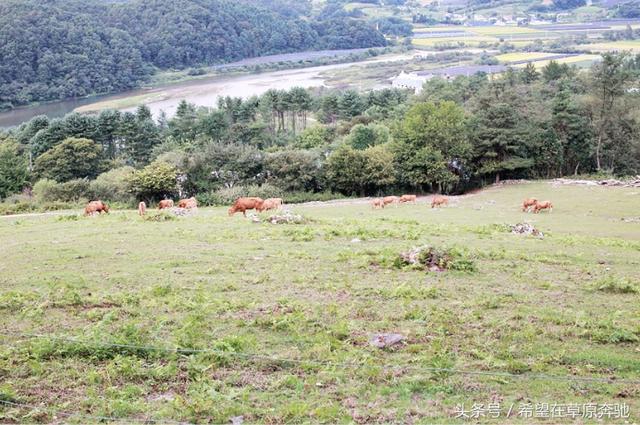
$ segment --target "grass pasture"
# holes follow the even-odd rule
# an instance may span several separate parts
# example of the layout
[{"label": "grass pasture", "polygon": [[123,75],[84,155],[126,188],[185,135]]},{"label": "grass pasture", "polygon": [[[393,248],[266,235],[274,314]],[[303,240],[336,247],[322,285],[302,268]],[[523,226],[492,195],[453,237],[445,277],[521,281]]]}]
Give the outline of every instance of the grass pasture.
[{"label": "grass pasture", "polygon": [[[500,403],[502,416],[482,415],[468,423],[530,423],[539,419],[516,416],[519,404],[627,403],[631,423],[640,421],[640,237],[640,189],[564,186],[540,182],[498,187],[451,199],[450,207],[432,211],[425,202],[377,210],[351,201],[293,206],[293,211],[307,217],[307,223],[275,225],[227,216],[225,208],[203,208],[192,216],[168,219],[152,211],[144,221],[133,211],[115,211],[107,216],[87,218],[75,214],[7,217],[0,219],[0,404],[0,422],[98,422],[101,416],[133,423],[147,420],[222,423],[241,415],[246,423],[460,423],[455,405]],[[398,253],[425,244],[451,249],[467,261],[465,268],[438,273],[396,265]],[[367,344],[370,334],[392,331],[406,336],[403,345],[380,350]],[[554,200],[554,213],[525,214],[518,209],[523,197]],[[543,239],[509,233],[504,225],[529,221],[546,234]],[[555,419],[552,423],[574,423],[575,419]],[[516,405],[511,418],[505,417],[509,405]]]}]

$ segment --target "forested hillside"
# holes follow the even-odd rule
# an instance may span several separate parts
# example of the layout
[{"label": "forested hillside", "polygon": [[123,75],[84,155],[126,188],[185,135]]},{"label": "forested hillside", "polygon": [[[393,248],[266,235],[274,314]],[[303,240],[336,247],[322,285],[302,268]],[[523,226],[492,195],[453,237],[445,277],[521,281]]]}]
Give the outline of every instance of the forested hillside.
[{"label": "forested hillside", "polygon": [[386,44],[384,37],[369,24],[353,18],[324,16],[313,17],[308,2],[302,1],[280,1],[176,0],[171,2],[159,0],[134,0],[122,2],[107,2],[99,0],[8,0],[0,3],[0,110],[36,101],[51,100],[119,91],[137,86],[157,69],[180,68],[213,64],[262,55],[316,49],[351,48],[382,46]]},{"label": "forested hillside", "polygon": [[182,101],[174,118],[154,120],[148,108],[142,105],[135,113],[106,110],[95,116],[73,113],[59,120],[37,117],[0,137],[0,198],[8,198],[0,207],[0,213],[69,206],[63,203],[95,198],[132,204],[135,199],[156,200],[166,196],[196,196],[204,204],[230,203],[239,195],[284,197],[287,201],[397,192],[460,192],[505,178],[547,178],[595,172],[628,175],[640,174],[640,127],[637,114],[640,98],[637,94],[640,64],[637,56],[607,54],[590,71],[582,72],[574,67],[552,61],[538,72],[532,65],[520,70],[510,68],[499,80],[480,74],[451,81],[435,78],[428,81],[420,95],[415,96],[404,90],[388,89],[369,92],[292,89],[287,91],[270,90],[261,96],[248,98],[221,98],[217,108],[198,107]]}]

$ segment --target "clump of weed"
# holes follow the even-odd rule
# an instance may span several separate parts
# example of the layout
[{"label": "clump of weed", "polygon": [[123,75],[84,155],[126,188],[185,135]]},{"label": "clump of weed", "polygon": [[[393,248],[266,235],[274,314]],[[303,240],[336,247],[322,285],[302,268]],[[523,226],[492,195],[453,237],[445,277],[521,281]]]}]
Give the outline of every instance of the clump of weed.
[{"label": "clump of weed", "polygon": [[291,237],[291,240],[295,242],[307,242],[312,241],[315,237],[315,232],[309,227],[305,227],[301,229],[288,229],[283,233],[287,236]]},{"label": "clump of weed", "polygon": [[81,217],[81,215],[77,214],[67,214],[63,215],[57,216],[56,220],[59,221],[78,221]]},{"label": "clump of weed", "polygon": [[416,268],[432,271],[438,271],[453,270],[469,272],[476,271],[475,263],[471,257],[466,251],[456,248],[447,248],[441,249],[431,246],[421,246],[399,254],[393,266],[399,268],[403,268],[409,266]]},{"label": "clump of weed", "polygon": [[148,334],[140,328],[132,324],[128,324],[121,327],[110,335],[105,336],[103,331],[97,328],[91,336],[82,339],[68,338],[43,338],[32,341],[29,348],[30,354],[37,359],[68,358],[81,358],[92,359],[100,361],[114,358],[119,355],[146,358],[164,355],[168,352],[161,350],[157,350],[149,346]]},{"label": "clump of weed", "polygon": [[154,213],[146,215],[143,216],[143,220],[153,222],[160,222],[171,221],[176,220],[176,215],[164,212],[160,212],[158,213]]},{"label": "clump of weed", "polygon": [[497,224],[492,224],[473,227],[469,227],[468,230],[475,234],[482,235],[491,235],[499,233],[507,233],[511,231],[511,226],[504,224]]},{"label": "clump of weed", "polygon": [[589,332],[587,336],[599,343],[607,344],[632,343],[637,343],[640,339],[635,333],[627,329],[621,328],[613,328],[611,329],[600,329]]},{"label": "clump of weed", "polygon": [[628,278],[612,276],[609,276],[604,278],[597,281],[594,286],[599,291],[620,294],[635,294],[640,293],[640,289],[637,284],[633,282]]},{"label": "clump of weed", "polygon": [[14,291],[10,291],[1,295],[0,296],[0,310],[5,309],[12,312],[16,312],[20,311],[28,305],[36,302],[40,297],[35,293],[29,293]]}]

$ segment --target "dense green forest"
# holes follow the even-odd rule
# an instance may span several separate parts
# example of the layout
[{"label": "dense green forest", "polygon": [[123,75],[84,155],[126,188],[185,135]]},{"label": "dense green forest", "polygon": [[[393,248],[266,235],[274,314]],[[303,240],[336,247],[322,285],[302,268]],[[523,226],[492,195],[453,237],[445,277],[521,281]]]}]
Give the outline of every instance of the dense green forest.
[{"label": "dense green forest", "polygon": [[[110,2],[99,0],[4,0],[0,5],[0,110],[37,101],[51,100],[114,92],[136,87],[158,69],[175,69],[220,63],[256,56],[305,50],[386,46],[385,37],[366,21],[321,10],[319,16],[312,16],[310,2],[302,0],[239,1],[223,0],[132,0],[120,2]],[[336,6],[329,2],[328,8],[333,11]]]},{"label": "dense green forest", "polygon": [[155,120],[144,105],[134,113],[106,110],[95,116],[71,114],[59,120],[37,117],[0,137],[0,192],[6,211],[57,207],[82,199],[99,198],[131,204],[135,199],[156,200],[166,196],[196,196],[205,204],[225,203],[240,195],[284,196],[287,200],[318,199],[341,195],[371,195],[403,191],[420,192],[458,192],[506,178],[543,178],[599,172],[621,175],[640,174],[640,97],[637,93],[640,60],[628,55],[605,54],[602,60],[587,71],[552,61],[539,72],[532,65],[520,70],[510,69],[498,79],[482,74],[448,81],[436,78],[429,80],[420,96],[392,88],[369,92],[292,89],[288,91],[271,90],[261,96],[247,99],[221,98],[217,108],[199,108],[182,101],[175,118]]}]

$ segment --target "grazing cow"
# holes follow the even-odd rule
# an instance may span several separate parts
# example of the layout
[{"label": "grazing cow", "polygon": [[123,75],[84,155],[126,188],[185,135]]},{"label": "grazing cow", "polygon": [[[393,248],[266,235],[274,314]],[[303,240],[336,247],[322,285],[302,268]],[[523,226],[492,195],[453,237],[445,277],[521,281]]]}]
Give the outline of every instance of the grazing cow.
[{"label": "grazing cow", "polygon": [[105,203],[99,200],[97,201],[93,201],[88,203],[85,208],[85,216],[92,215],[96,213],[100,213],[101,214],[102,212],[109,213],[109,206]]},{"label": "grazing cow", "polygon": [[433,208],[443,206],[448,206],[448,198],[444,196],[439,195],[432,197],[431,208]]},{"label": "grazing cow", "polygon": [[257,209],[257,211],[261,212],[269,210],[276,209],[280,208],[282,204],[282,199],[280,198],[268,198],[263,201],[261,206],[255,209]]},{"label": "grazing cow", "polygon": [[231,216],[238,212],[242,212],[246,218],[246,211],[254,209],[260,212],[264,201],[262,198],[256,197],[241,197],[236,200],[233,205],[229,208],[228,212],[229,216]]},{"label": "grazing cow", "polygon": [[532,207],[534,207],[537,202],[537,199],[533,198],[528,198],[524,200],[522,204],[522,211],[525,212],[525,211],[528,212],[530,211]]},{"label": "grazing cow", "polygon": [[538,213],[542,210],[547,209],[551,213],[553,209],[553,204],[549,201],[544,201],[540,202],[536,202],[535,206],[534,207],[534,213]]},{"label": "grazing cow", "polygon": [[264,201],[271,201],[275,203],[276,204],[278,208],[282,207],[283,203],[284,203],[282,198],[269,198]]},{"label": "grazing cow", "polygon": [[197,201],[195,197],[191,197],[191,198],[179,200],[178,205],[179,208],[189,209],[193,209],[197,208]]},{"label": "grazing cow", "polygon": [[376,198],[371,201],[372,208],[375,209],[383,209],[385,206],[384,200],[381,198]]},{"label": "grazing cow", "polygon": [[399,202],[404,203],[414,203],[414,205],[417,201],[417,199],[416,195],[410,195],[406,194],[401,196]]},{"label": "grazing cow", "polygon": [[138,212],[140,216],[144,216],[146,212],[146,203],[144,202],[140,202],[138,206]]},{"label": "grazing cow", "polygon": [[158,209],[160,210],[168,208],[172,208],[174,205],[174,201],[170,199],[164,199],[166,200],[161,200],[158,205]]},{"label": "grazing cow", "polygon": [[400,199],[400,198],[396,196],[387,196],[383,198],[383,202],[385,206],[389,204],[395,204],[396,208],[398,204]]}]

